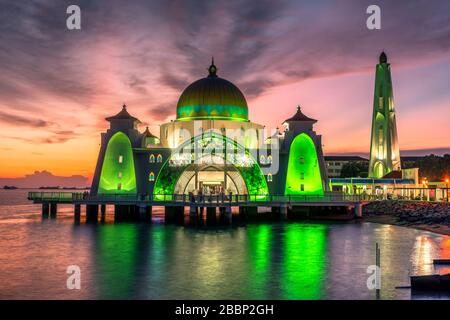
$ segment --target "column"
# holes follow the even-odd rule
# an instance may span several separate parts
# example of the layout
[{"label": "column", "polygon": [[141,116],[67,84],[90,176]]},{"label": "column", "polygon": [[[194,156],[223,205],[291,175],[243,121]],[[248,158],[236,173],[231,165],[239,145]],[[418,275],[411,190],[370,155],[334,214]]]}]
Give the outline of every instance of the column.
[{"label": "column", "polygon": [[206,215],[207,225],[215,225],[216,223],[216,207],[207,207],[206,211]]},{"label": "column", "polygon": [[50,216],[52,219],[56,218],[57,212],[57,203],[50,203]]},{"label": "column", "polygon": [[98,205],[86,205],[86,221],[89,222],[97,222],[98,220]]},{"label": "column", "polygon": [[78,223],[80,222],[81,210],[81,205],[79,204],[75,204],[74,207],[74,220],[77,224]]},{"label": "column", "polygon": [[48,218],[49,214],[49,203],[42,203],[42,217],[44,218]]}]

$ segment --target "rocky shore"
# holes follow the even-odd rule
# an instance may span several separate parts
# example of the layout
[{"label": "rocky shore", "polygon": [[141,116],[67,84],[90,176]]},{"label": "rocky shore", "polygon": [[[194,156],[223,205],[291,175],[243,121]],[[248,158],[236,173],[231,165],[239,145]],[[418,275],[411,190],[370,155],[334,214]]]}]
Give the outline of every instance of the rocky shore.
[{"label": "rocky shore", "polygon": [[365,221],[392,224],[417,228],[443,234],[450,235],[450,203],[440,203],[416,201],[405,201],[388,200],[384,201],[378,201],[369,203],[363,207],[363,217]]}]

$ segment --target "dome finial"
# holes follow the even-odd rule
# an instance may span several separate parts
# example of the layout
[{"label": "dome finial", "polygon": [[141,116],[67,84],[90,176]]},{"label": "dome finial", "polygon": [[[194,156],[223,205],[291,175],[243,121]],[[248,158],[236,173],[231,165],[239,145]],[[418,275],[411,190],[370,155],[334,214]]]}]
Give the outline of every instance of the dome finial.
[{"label": "dome finial", "polygon": [[211,64],[208,69],[209,73],[209,76],[207,77],[217,77],[217,68],[214,63],[214,57],[212,57]]},{"label": "dome finial", "polygon": [[122,107],[124,111],[125,109],[126,111],[126,107],[127,107],[125,103],[124,102]]},{"label": "dome finial", "polygon": [[383,50],[379,57],[379,63],[387,63],[387,56],[385,52],[383,51],[385,50]]},{"label": "dome finial", "polygon": [[300,112],[301,112],[301,106],[299,105],[297,105],[297,111]]}]

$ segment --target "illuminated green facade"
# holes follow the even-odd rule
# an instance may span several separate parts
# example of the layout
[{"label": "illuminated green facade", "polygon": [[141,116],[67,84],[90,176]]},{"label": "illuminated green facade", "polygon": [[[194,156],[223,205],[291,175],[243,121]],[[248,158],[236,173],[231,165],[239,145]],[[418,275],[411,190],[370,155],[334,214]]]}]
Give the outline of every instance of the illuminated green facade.
[{"label": "illuminated green facade", "polygon": [[376,67],[376,74],[374,96],[372,121],[371,142],[369,170],[369,177],[374,178],[381,178],[392,171],[399,171],[401,168],[399,147],[397,133],[396,122],[390,64],[388,63],[386,54],[384,52],[380,55],[379,62]]},{"label": "illuminated green facade", "polygon": [[323,195],[324,191],[318,157],[315,145],[311,138],[305,133],[301,133],[293,140],[290,147],[285,190],[285,195]]},{"label": "illuminated green facade", "polygon": [[[202,135],[185,142],[178,150],[178,152],[174,153],[167,159],[157,177],[153,191],[154,200],[167,200],[174,192],[175,185],[183,172],[193,163],[195,159],[201,159],[202,155],[209,156],[216,156],[223,159],[225,164],[234,166],[239,172],[245,182],[248,194],[254,196],[249,199],[253,201],[264,199],[269,193],[267,183],[259,165],[247,149],[225,136],[209,131]],[[186,150],[190,153],[186,157]]]},{"label": "illuminated green facade", "polygon": [[123,132],[116,132],[110,139],[107,145],[106,151],[101,171],[98,193],[136,193],[136,180],[134,158],[132,147],[130,140]]}]

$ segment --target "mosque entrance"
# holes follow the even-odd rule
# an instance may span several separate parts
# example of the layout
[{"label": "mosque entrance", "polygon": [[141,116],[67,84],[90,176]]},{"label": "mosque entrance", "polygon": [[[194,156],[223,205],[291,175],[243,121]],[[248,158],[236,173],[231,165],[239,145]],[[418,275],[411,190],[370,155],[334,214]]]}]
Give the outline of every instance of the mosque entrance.
[{"label": "mosque entrance", "polygon": [[175,194],[187,194],[191,193],[196,194],[210,195],[231,194],[247,194],[248,192],[245,182],[238,170],[234,166],[228,165],[216,166],[218,165],[207,165],[205,166],[191,165],[182,173],[175,186]]}]

